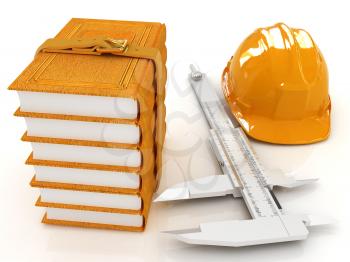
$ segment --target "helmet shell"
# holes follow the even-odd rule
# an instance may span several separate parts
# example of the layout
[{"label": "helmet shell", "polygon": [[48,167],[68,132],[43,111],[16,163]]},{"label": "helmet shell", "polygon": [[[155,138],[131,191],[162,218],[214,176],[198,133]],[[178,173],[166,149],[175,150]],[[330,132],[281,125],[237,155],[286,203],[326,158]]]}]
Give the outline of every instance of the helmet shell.
[{"label": "helmet shell", "polygon": [[330,116],[331,104],[328,92],[328,72],[326,63],[319,49],[309,34],[303,29],[293,29],[284,24],[280,23],[270,27],[258,29],[245,39],[227,65],[223,72],[222,81],[223,92],[233,114],[244,130],[249,136],[262,141],[280,144],[307,144],[317,142],[325,139],[329,136],[330,128]]}]

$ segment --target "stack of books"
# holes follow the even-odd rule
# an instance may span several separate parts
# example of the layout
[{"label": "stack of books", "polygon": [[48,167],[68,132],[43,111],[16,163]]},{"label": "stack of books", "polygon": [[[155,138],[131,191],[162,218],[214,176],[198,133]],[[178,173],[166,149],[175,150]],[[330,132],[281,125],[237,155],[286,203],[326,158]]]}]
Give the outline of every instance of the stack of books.
[{"label": "stack of books", "polygon": [[158,23],[118,21],[83,19],[72,19],[54,39],[89,39],[102,36],[114,39],[125,39],[131,45],[159,50],[163,66],[161,73],[161,81],[156,81],[156,67],[152,60],[135,57],[128,57],[108,54],[98,55],[53,52],[55,53],[39,52],[33,61],[19,76],[9,88],[18,92],[21,107],[16,111],[15,116],[24,117],[27,125],[27,131],[21,140],[31,142],[33,150],[26,163],[34,166],[35,174],[31,181],[31,186],[40,188],[40,196],[35,205],[47,208],[42,222],[49,224],[140,231],[144,230],[152,199],[161,171],[162,153],[165,131],[165,107],[164,103],[166,71],[165,25]]}]

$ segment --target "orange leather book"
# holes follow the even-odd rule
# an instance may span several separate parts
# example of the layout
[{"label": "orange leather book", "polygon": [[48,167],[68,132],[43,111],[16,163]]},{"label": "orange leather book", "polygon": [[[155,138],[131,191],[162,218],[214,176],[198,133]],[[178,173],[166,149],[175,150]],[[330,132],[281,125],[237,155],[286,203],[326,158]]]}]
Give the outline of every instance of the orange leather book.
[{"label": "orange leather book", "polygon": [[[47,41],[39,49],[33,61],[18,77],[8,89],[18,91],[21,105],[14,115],[26,118],[28,130],[21,139],[32,143],[33,151],[27,163],[35,166],[36,172],[47,166],[46,172],[56,173],[56,180],[48,175],[45,180],[38,180],[38,173],[31,182],[31,186],[42,188],[42,194],[46,193],[45,189],[50,189],[74,198],[77,191],[91,200],[86,203],[65,203],[42,201],[44,195],[37,201],[37,205],[48,207],[48,214],[43,218],[44,223],[138,231],[144,230],[154,191],[161,175],[162,151],[165,134],[165,111],[166,53],[165,40],[166,36],[165,25],[158,23],[84,19],[72,19],[54,38]],[[100,197],[112,200],[111,206],[91,205]],[[59,219],[55,217],[81,217],[84,211],[89,212],[85,221]],[[115,205],[118,201],[122,203],[130,201],[132,208]],[[117,177],[124,175],[138,181],[134,183]],[[99,216],[103,216],[103,223],[93,220]],[[137,215],[137,220],[122,215]],[[133,219],[136,223],[128,223],[128,219]],[[97,173],[106,180],[100,181]],[[71,214],[64,214],[68,210],[72,210]],[[75,173],[76,177],[66,175]]]}]

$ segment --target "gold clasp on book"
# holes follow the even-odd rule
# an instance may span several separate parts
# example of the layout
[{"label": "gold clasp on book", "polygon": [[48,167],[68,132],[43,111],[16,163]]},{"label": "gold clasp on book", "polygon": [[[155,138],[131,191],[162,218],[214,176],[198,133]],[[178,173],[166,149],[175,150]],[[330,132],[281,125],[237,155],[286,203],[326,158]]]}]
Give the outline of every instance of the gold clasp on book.
[{"label": "gold clasp on book", "polygon": [[105,41],[110,43],[113,47],[114,48],[116,48],[122,51],[124,51],[126,49],[127,45],[127,40],[125,39],[116,39],[109,38],[105,39]]}]

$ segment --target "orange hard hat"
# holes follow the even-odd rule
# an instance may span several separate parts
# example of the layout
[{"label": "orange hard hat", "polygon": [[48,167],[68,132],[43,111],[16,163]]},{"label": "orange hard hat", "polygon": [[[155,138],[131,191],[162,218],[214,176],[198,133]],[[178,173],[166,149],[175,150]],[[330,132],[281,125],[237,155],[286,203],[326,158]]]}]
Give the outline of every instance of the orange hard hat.
[{"label": "orange hard hat", "polygon": [[258,29],[247,38],[243,42],[228,63],[223,73],[222,84],[225,97],[233,114],[249,137],[266,142],[281,144],[307,144],[317,142],[325,139],[329,136],[330,128],[330,115],[331,105],[328,93],[328,73],[326,63],[319,49],[309,34],[304,30],[291,28],[284,24],[280,23],[270,27]]}]

